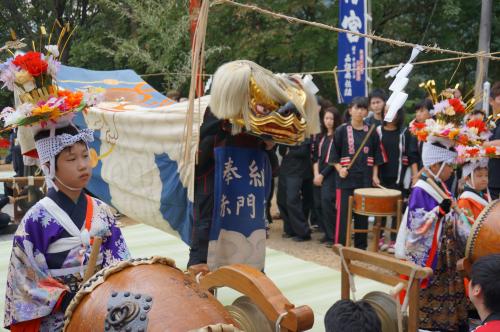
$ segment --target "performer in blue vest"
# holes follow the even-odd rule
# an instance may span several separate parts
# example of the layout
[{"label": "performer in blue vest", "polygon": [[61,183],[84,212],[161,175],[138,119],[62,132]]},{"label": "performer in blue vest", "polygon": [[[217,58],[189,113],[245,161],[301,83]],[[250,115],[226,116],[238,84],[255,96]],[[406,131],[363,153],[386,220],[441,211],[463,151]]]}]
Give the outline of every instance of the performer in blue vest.
[{"label": "performer in blue vest", "polygon": [[[202,264],[206,261],[210,270],[226,265],[236,263],[248,264],[260,270],[264,269],[266,233],[266,205],[270,197],[271,180],[277,164],[273,149],[274,143],[293,145],[300,143],[307,137],[319,131],[318,120],[318,106],[315,98],[301,78],[276,75],[250,61],[241,60],[225,64],[218,69],[214,76],[211,94],[210,110],[217,119],[221,120],[219,129],[215,129],[208,141],[202,137],[200,147],[208,154],[213,166],[213,206],[210,212],[208,200],[203,213],[202,230],[192,244],[190,265]],[[195,208],[200,207],[196,201],[201,195],[195,196]],[[211,167],[207,163],[204,168],[207,172]],[[195,213],[195,222],[199,220]],[[205,199],[210,199],[209,192]],[[207,219],[211,212],[211,220]],[[195,225],[195,233],[199,230]]]}]

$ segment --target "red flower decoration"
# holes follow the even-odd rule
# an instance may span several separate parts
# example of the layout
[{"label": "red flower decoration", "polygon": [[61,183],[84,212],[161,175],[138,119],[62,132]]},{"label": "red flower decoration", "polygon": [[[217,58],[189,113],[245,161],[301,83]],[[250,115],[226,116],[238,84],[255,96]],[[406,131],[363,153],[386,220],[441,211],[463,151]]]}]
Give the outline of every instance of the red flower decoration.
[{"label": "red flower decoration", "polygon": [[486,125],[486,123],[481,120],[477,119],[475,120],[471,120],[467,122],[467,127],[472,128],[474,127],[478,129],[478,133],[481,133],[486,131],[487,130]]},{"label": "red flower decoration", "polygon": [[38,52],[30,51],[25,54],[16,56],[12,63],[21,68],[25,70],[35,77],[47,72],[48,63],[41,58],[42,54]]},{"label": "red flower decoration", "polygon": [[1,138],[0,141],[0,148],[4,148],[5,149],[10,147],[10,143],[8,139]]},{"label": "red flower decoration", "polygon": [[416,129],[422,129],[426,127],[426,126],[425,122],[416,122],[416,120],[413,124]]},{"label": "red flower decoration", "polygon": [[457,140],[459,144],[464,145],[468,145],[469,141],[469,139],[468,135],[464,134],[465,135],[460,135]]},{"label": "red flower decoration", "polygon": [[480,149],[476,148],[472,148],[474,149],[470,149],[469,148],[468,153],[470,157],[474,157],[478,156],[478,155],[480,151]]},{"label": "red flower decoration", "polygon": [[490,146],[485,148],[485,154],[488,155],[496,155],[496,147],[494,146]]},{"label": "red flower decoration", "polygon": [[465,113],[465,109],[460,99],[456,98],[454,98],[448,100],[449,104],[453,107],[456,113]]}]

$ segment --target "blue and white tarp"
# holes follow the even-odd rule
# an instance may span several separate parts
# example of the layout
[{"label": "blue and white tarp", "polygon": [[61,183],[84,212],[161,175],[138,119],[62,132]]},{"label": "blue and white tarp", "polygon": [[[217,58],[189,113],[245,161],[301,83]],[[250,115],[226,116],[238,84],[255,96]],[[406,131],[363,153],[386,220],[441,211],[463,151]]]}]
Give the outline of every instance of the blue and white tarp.
[{"label": "blue and white tarp", "polygon": [[[338,78],[341,97],[344,103],[349,103],[353,97],[362,96],[366,96],[367,92],[367,85],[365,68],[366,68],[367,47],[366,38],[348,33],[340,33],[338,36],[338,67],[340,71]],[[339,2],[339,20],[341,28],[355,32],[366,33],[366,0],[343,0]]]},{"label": "blue and white tarp", "polygon": [[207,262],[211,271],[221,266],[237,263],[250,265],[260,270],[264,268],[265,259],[266,223],[265,219],[266,201],[269,196],[272,177],[272,173],[268,155],[261,149],[257,149],[237,147],[216,147],[215,152],[215,181],[213,221],[210,232]]},{"label": "blue and white tarp", "polygon": [[88,187],[91,192],[126,215],[135,220],[179,235],[183,241],[189,244],[192,225],[192,213],[195,153],[197,149],[199,129],[204,112],[209,100],[208,96],[195,101],[195,109],[192,137],[190,141],[190,157],[188,163],[184,162],[185,143],[184,132],[188,102],[176,103],[161,94],[146,83],[132,70],[104,71],[94,71],[78,68],[62,66],[58,76],[58,86],[68,89],[75,90],[91,86],[106,89],[104,102],[77,116],[75,123],[80,126],[95,129],[95,140],[90,147],[99,156],[99,161],[93,172],[93,176]]}]

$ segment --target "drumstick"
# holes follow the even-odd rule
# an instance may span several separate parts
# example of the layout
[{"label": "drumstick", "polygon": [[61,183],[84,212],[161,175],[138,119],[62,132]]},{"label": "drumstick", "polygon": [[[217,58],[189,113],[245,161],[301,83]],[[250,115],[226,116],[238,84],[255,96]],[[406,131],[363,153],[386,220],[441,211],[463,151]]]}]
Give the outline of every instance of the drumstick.
[{"label": "drumstick", "polygon": [[[430,178],[428,178],[427,177],[426,182],[431,185],[436,192],[444,199],[450,199],[451,201],[451,197],[447,194],[437,185],[435,181]],[[457,214],[463,214],[463,212],[456,204],[452,204],[452,207]]]},{"label": "drumstick", "polygon": [[377,184],[377,188],[378,187],[382,189],[387,190],[389,189],[379,184]]},{"label": "drumstick", "polygon": [[444,199],[451,199],[451,197],[442,190],[436,183],[433,179],[429,178],[427,178],[426,181],[429,185],[431,185],[436,192]]},{"label": "drumstick", "polygon": [[87,268],[87,269],[83,278],[83,283],[87,281],[94,274],[97,260],[98,256],[100,252],[100,248],[102,243],[102,237],[94,237],[94,241],[92,245],[91,253],[88,261]]}]

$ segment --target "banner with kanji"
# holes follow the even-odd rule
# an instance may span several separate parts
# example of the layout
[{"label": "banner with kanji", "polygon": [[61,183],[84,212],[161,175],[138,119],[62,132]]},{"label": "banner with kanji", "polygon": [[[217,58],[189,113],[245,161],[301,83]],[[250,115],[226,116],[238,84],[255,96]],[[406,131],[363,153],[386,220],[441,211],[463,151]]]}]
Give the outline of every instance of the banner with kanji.
[{"label": "banner with kanji", "polygon": [[[367,95],[367,89],[366,74],[365,70],[366,64],[367,51],[366,38],[356,35],[348,33],[340,33],[338,37],[338,66],[339,72],[338,79],[341,98],[344,103],[349,103],[354,97]],[[343,0],[339,2],[339,19],[340,27],[355,32],[366,33],[366,0]]]},{"label": "banner with kanji", "polygon": [[250,265],[258,269],[263,269],[265,257],[266,224],[265,209],[269,194],[272,175],[269,159],[266,153],[260,149],[233,147],[217,147],[215,151],[215,178],[214,205],[213,220],[210,232],[208,256],[208,264],[211,270],[224,265],[239,263]]}]

